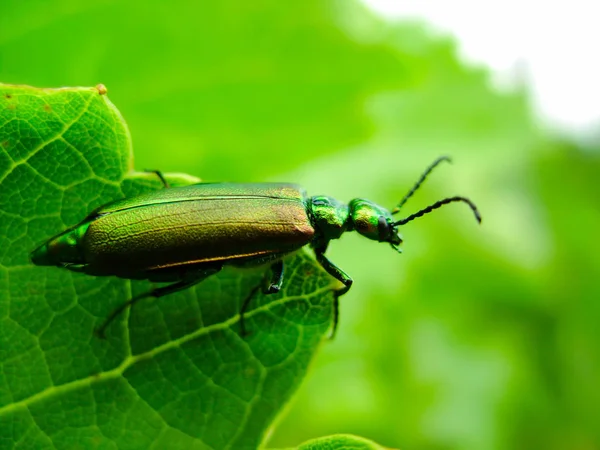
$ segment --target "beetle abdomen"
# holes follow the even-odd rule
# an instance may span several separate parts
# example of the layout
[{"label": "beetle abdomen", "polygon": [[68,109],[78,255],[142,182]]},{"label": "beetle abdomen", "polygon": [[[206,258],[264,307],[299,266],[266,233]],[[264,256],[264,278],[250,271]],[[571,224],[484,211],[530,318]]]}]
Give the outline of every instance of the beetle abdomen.
[{"label": "beetle abdomen", "polygon": [[[163,195],[156,195],[156,201],[149,195],[142,204],[116,202],[98,210],[99,216],[92,221],[82,241],[83,251],[90,273],[124,276],[165,267],[174,267],[213,262],[232,263],[276,253],[287,253],[300,248],[310,242],[315,232],[307,215],[304,192],[292,185],[269,184],[253,185],[255,191],[249,194],[247,185],[222,184],[182,187],[158,192],[172,191],[165,203]],[[175,196],[176,192],[181,190],[190,195],[195,190],[199,195]]]}]

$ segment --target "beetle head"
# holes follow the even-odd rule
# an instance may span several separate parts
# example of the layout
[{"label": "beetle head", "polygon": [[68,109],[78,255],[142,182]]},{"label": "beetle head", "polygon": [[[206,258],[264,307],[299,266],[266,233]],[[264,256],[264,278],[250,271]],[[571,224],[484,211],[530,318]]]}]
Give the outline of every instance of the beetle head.
[{"label": "beetle head", "polygon": [[398,232],[396,222],[395,224],[391,213],[386,209],[366,199],[353,199],[350,203],[350,215],[352,223],[352,228],[362,235],[372,240],[389,243],[394,249],[400,252],[399,246],[402,242],[401,236]]}]

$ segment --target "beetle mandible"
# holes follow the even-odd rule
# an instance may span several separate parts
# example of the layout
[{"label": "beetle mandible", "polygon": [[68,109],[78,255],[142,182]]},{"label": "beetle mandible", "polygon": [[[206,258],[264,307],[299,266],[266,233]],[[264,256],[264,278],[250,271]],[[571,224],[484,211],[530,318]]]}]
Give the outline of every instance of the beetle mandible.
[{"label": "beetle mandible", "polygon": [[[161,297],[192,286],[217,273],[226,265],[246,267],[270,263],[271,275],[264,288],[264,294],[275,293],[281,289],[284,278],[283,257],[308,244],[313,249],[317,260],[324,270],[344,285],[334,293],[332,337],[337,327],[340,296],[349,291],[353,280],[325,256],[330,240],[339,239],[344,232],[355,231],[369,239],[386,243],[399,253],[402,240],[397,228],[448,203],[463,202],[470,207],[477,221],[482,222],[476,205],[466,197],[456,196],[443,199],[401,220],[393,218],[436,166],[443,161],[451,161],[444,155],[430,165],[394,209],[390,211],[368,200],[357,198],[345,204],[329,196],[308,196],[300,186],[283,183],[204,183],[170,188],[160,173],[156,172],[166,189],[111,202],[92,211],[82,222],[51,238],[31,253],[31,260],[35,265],[54,266],[94,276],[115,276],[128,279],[146,279],[152,282],[172,283],[134,297],[115,309],[96,331],[102,336],[106,328],[123,310],[145,297]],[[241,333],[245,335],[244,315],[252,298],[261,287],[257,286],[244,301],[239,313]]]}]

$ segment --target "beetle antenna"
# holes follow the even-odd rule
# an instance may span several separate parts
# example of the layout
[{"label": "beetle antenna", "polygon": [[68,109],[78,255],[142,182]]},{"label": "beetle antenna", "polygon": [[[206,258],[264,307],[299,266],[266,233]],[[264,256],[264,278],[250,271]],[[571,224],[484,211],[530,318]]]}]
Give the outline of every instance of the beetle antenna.
[{"label": "beetle antenna", "polygon": [[478,223],[482,222],[481,216],[475,204],[467,198],[459,196],[454,196],[456,197],[451,197],[438,201],[431,205],[399,221],[393,223],[393,225],[403,225],[413,220],[431,212],[447,204],[455,202],[464,202],[470,207],[473,212]]},{"label": "beetle antenna", "polygon": [[418,190],[421,185],[436,166],[438,166],[441,162],[446,161],[451,163],[450,157],[446,156],[441,156],[434,161],[423,173],[419,179],[410,190],[403,198],[398,204],[391,212],[391,214],[395,214],[399,212],[401,208],[412,195]]}]

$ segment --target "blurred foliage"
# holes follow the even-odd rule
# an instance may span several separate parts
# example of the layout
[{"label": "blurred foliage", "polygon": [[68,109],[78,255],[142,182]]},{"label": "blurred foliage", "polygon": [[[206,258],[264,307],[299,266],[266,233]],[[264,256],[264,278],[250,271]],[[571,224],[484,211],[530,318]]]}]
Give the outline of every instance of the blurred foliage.
[{"label": "blurred foliage", "polygon": [[414,23],[382,23],[353,1],[309,1],[293,3],[275,1],[195,3],[179,1],[143,3],[92,0],[88,2],[58,0],[54,2],[4,0],[0,20],[0,81],[45,86],[104,84],[131,127],[137,167],[187,172],[209,180],[290,181],[302,183],[311,194],[326,193],[345,201],[358,195],[392,207],[438,154],[451,154],[457,164],[439,168],[406,208],[407,214],[443,196],[459,194],[471,197],[481,209],[484,221],[478,228],[467,211],[457,204],[405,226],[404,256],[350,234],[330,246],[329,257],[356,279],[352,290],[343,299],[338,337],[323,348],[285,418],[281,419],[269,443],[275,447],[289,447],[323,434],[354,433],[388,446],[409,449],[461,449],[600,448],[600,329],[599,247],[594,236],[600,225],[600,193],[596,179],[600,166],[597,149],[584,150],[539,130],[530,116],[526,91],[498,92],[492,88],[485,70],[460,64],[452,41]]}]

